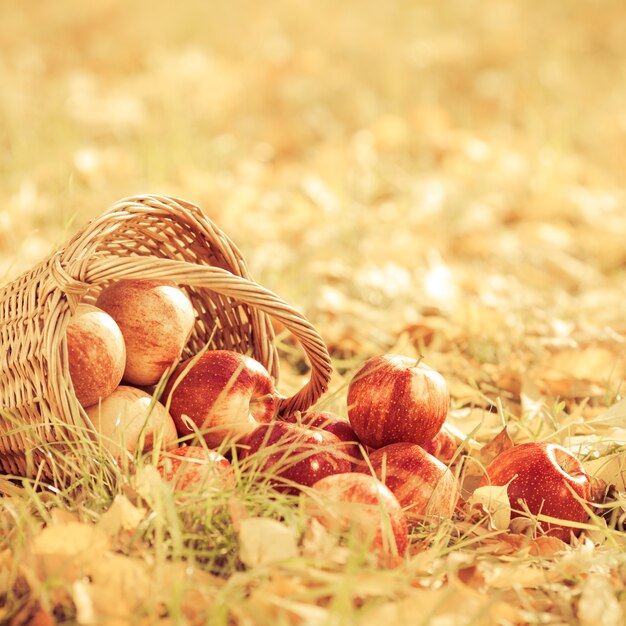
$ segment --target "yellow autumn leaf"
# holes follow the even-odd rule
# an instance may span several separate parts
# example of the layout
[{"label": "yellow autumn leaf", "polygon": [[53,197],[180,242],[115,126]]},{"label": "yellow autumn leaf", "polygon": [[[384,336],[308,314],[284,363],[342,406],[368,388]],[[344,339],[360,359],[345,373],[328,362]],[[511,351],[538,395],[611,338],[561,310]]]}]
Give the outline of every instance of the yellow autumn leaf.
[{"label": "yellow autumn leaf", "polygon": [[626,451],[622,451],[617,453],[586,461],[583,464],[587,472],[594,477],[602,480],[609,484],[613,484],[620,491],[626,491]]},{"label": "yellow autumn leaf", "polygon": [[101,558],[111,546],[109,536],[101,529],[93,525],[77,522],[71,522],[49,526],[33,539],[30,549],[30,554],[37,572],[42,579],[49,577],[59,577],[71,582],[83,576],[91,564]]},{"label": "yellow autumn leaf", "polygon": [[266,518],[253,517],[241,520],[238,535],[239,539],[240,559],[245,565],[249,567],[286,560],[297,556],[298,552],[297,539],[293,530],[278,521]]},{"label": "yellow autumn leaf", "polygon": [[133,505],[125,495],[117,494],[109,508],[101,517],[98,523],[100,528],[110,535],[114,535],[121,530],[131,531],[136,529],[144,518],[146,514],[146,509]]},{"label": "yellow autumn leaf", "polygon": [[478,487],[469,498],[468,503],[470,507],[478,506],[482,508],[488,516],[491,526],[496,530],[504,530],[508,529],[511,518],[511,508],[506,486],[487,486]]}]

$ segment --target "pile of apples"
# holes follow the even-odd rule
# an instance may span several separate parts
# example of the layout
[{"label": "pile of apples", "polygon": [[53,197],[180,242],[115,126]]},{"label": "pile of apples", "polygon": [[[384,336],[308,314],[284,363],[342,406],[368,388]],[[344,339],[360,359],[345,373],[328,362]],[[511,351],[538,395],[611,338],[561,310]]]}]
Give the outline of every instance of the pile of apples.
[{"label": "pile of apples", "polygon": [[[279,396],[265,367],[250,357],[230,350],[207,350],[181,361],[195,322],[194,308],[184,291],[172,282],[153,280],[122,280],[107,286],[93,305],[80,303],[67,328],[68,366],[76,397],[100,434],[102,446],[118,460],[155,447],[161,452],[157,468],[176,490],[196,489],[217,476],[219,488],[231,488],[236,481],[231,462],[235,455],[242,468],[280,492],[303,493],[313,519],[335,532],[354,531],[387,564],[396,563],[407,551],[409,526],[416,521],[452,517],[459,503],[459,485],[448,465],[460,455],[456,443],[444,427],[451,400],[443,376],[420,360],[393,354],[378,355],[366,360],[348,383],[346,418],[330,412],[313,410],[279,419],[276,414]],[[585,522],[591,482],[579,461],[568,451],[554,444],[530,443],[516,446],[498,456],[486,469],[483,485],[508,485],[508,494],[514,511],[575,522]],[[572,529],[551,520],[540,527],[545,532],[568,541]]]}]

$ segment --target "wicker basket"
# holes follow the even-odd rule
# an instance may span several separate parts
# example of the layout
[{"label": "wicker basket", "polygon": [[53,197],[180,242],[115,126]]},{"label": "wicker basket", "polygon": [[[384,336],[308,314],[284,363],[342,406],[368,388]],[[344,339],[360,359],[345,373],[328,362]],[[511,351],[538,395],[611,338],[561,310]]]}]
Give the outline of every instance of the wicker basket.
[{"label": "wicker basket", "polygon": [[80,299],[90,301],[109,282],[125,278],[154,278],[175,280],[188,293],[196,312],[197,320],[184,356],[190,356],[211,341],[211,347],[229,349],[249,354],[265,365],[274,379],[278,377],[278,360],[270,317],[281,322],[299,343],[310,363],[310,380],[293,396],[282,400],[277,411],[283,415],[308,408],[327,390],[332,367],[327,349],[317,331],[302,315],[271,292],[251,280],[242,255],[228,237],[208,219],[198,207],[186,201],[162,196],[142,195],[121,200],[98,218],[91,221],[62,248],[0,291],[1,360],[0,365],[0,470],[6,474],[29,476],[48,472],[51,459],[46,443],[69,442],[82,432],[93,438],[93,430],[85,413],[75,400],[68,370],[65,328]]}]

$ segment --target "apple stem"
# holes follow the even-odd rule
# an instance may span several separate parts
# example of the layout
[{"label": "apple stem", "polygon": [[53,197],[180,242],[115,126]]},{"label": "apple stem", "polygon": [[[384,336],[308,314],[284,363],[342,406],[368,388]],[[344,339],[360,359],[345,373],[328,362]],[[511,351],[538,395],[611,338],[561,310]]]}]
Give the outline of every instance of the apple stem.
[{"label": "apple stem", "polygon": [[420,364],[424,358],[424,355],[420,354],[418,359],[417,359],[415,364],[414,367],[417,368]]}]

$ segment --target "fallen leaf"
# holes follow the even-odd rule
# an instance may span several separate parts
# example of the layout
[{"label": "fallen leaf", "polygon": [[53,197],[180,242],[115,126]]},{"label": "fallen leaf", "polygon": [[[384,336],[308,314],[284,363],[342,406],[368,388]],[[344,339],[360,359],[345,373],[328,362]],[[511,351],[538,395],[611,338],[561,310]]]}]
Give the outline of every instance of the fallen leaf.
[{"label": "fallen leaf", "polygon": [[581,626],[623,626],[625,617],[624,612],[612,588],[610,579],[599,574],[590,574],[582,586],[582,591],[577,609],[577,615]]},{"label": "fallen leaf", "polygon": [[146,464],[138,470],[136,474],[133,476],[132,485],[137,494],[151,506],[160,501],[163,496],[164,490],[164,482],[156,467],[150,464]]},{"label": "fallen leaf", "polygon": [[626,491],[626,451],[583,462],[583,466],[590,476],[603,481],[610,485],[614,485],[618,491]]},{"label": "fallen leaf", "polygon": [[478,506],[488,517],[490,525],[494,530],[499,530],[503,531],[508,529],[511,519],[511,508],[506,486],[493,486],[488,485],[476,488],[468,500],[470,508]]},{"label": "fallen leaf", "polygon": [[484,567],[483,572],[486,583],[491,589],[505,589],[513,587],[523,587],[527,588],[540,587],[549,583],[554,580],[558,580],[559,576],[533,563],[528,562],[518,563],[515,568],[507,565],[495,563],[487,565],[487,562],[483,562]]},{"label": "fallen leaf", "polygon": [[559,538],[547,536],[539,536],[529,542],[529,553],[534,556],[543,557],[552,557],[569,550],[569,546]]},{"label": "fallen leaf", "polygon": [[51,577],[59,577],[71,582],[82,577],[87,569],[95,562],[99,560],[110,547],[110,540],[107,534],[101,529],[93,525],[77,522],[70,522],[46,527],[40,534],[35,537],[30,548],[30,555],[33,561],[34,568],[41,580]]},{"label": "fallen leaf", "polygon": [[252,517],[240,521],[239,528],[239,557],[246,566],[251,567],[290,559],[298,555],[297,539],[293,530],[278,521],[266,518]]},{"label": "fallen leaf", "polygon": [[610,407],[603,413],[591,421],[591,423],[600,425],[612,426],[620,428],[626,428],[626,397]]},{"label": "fallen leaf", "polygon": [[98,523],[99,527],[111,536],[115,535],[122,530],[127,531],[131,531],[136,530],[140,523],[144,518],[146,514],[146,509],[133,505],[126,496],[117,494],[114,499],[113,502],[107,511],[103,513]]},{"label": "fallen leaf", "polygon": [[155,584],[153,579],[154,575],[147,562],[141,559],[128,557],[124,555],[109,552],[93,562],[89,570],[91,582],[90,593],[93,604],[93,609],[100,622],[115,624],[126,624],[138,611],[145,610],[151,602],[155,602]]},{"label": "fallen leaf", "polygon": [[463,465],[463,470],[461,478],[461,492],[464,497],[468,497],[477,489],[482,478],[485,474],[485,470],[492,460],[502,452],[510,448],[514,445],[509,433],[509,427],[505,426],[493,439],[484,445],[481,449],[474,452],[471,456],[467,458]]}]

